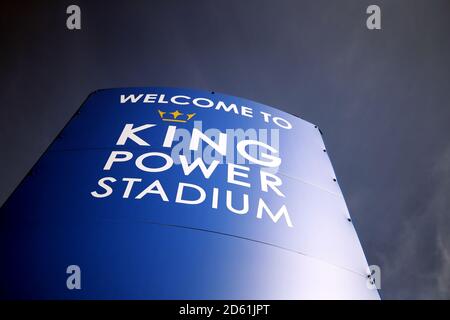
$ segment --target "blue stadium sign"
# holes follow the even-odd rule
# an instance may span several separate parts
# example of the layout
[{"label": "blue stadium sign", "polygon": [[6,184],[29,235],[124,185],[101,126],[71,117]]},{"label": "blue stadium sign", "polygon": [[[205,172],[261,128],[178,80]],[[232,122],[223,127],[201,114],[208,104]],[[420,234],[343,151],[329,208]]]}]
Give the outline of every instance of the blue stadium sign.
[{"label": "blue stadium sign", "polygon": [[98,90],[93,92],[1,208],[0,245],[2,281],[0,295],[5,298],[69,299],[285,299],[337,298],[378,299],[378,293],[367,285],[367,263],[317,126],[292,115],[253,101],[217,93],[184,89],[148,87]]}]

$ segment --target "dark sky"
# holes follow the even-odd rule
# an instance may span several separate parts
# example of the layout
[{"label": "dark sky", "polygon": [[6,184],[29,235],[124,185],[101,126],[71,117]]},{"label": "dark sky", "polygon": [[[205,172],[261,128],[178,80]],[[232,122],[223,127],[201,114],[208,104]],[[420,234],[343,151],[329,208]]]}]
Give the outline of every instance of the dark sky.
[{"label": "dark sky", "polygon": [[[369,262],[382,268],[382,298],[450,298],[450,0],[344,1],[262,1],[92,1],[40,1],[2,4],[0,34],[0,204],[5,200],[91,91],[101,88],[131,86],[175,86],[217,91],[258,101],[292,113],[319,125]],[[73,3],[80,5],[82,12],[82,31],[66,30],[66,7]],[[365,27],[366,9],[369,4],[378,4],[382,11],[382,30],[370,31]]]}]

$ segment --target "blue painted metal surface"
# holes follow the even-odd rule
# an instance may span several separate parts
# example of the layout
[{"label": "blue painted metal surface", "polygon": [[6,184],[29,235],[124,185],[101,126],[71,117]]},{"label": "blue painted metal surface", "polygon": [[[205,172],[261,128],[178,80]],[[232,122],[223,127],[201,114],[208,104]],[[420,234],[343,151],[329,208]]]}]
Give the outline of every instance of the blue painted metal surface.
[{"label": "blue painted metal surface", "polygon": [[[4,298],[72,299],[279,299],[316,298],[378,298],[377,292],[366,288],[366,261],[353,226],[348,220],[348,212],[333,170],[317,127],[303,120],[270,107],[248,100],[216,93],[174,88],[126,88],[99,90],[90,96],[7,201],[1,209],[0,244],[2,282],[0,295]],[[196,128],[205,133],[211,128],[230,135],[240,129],[256,132],[256,139],[276,146],[281,163],[276,171],[268,171],[282,179],[281,196],[270,187],[265,191],[261,184],[261,166],[247,161],[239,171],[249,175],[234,177],[252,186],[227,182],[229,166],[226,162],[220,163],[208,179],[198,168],[186,176],[180,163],[163,172],[145,172],[138,168],[135,159],[148,152],[160,152],[174,157],[174,147]],[[205,190],[205,200],[197,205],[177,203],[176,198],[180,183],[194,184]],[[147,124],[155,126],[136,132],[136,136],[151,145],[143,146],[129,138],[123,145],[116,144],[126,124],[132,124],[134,128]],[[82,290],[67,290],[67,265],[78,265],[81,269]],[[110,170],[103,170],[112,151],[132,153],[132,160],[113,163]],[[146,194],[140,199],[135,198],[156,180],[160,181],[168,202],[159,194]],[[226,204],[227,190],[232,196],[232,203],[236,209],[242,208],[244,194],[248,195],[248,212],[240,215],[231,211]],[[117,181],[108,183],[113,194],[102,198],[94,197],[92,192],[104,193],[106,189],[99,186],[98,180],[105,177],[112,177]],[[274,214],[285,205],[288,212],[276,221],[263,209],[258,217],[260,198]],[[177,126],[175,140],[170,148],[163,146],[170,125]],[[161,166],[165,162],[159,157],[149,157],[143,163],[147,166]],[[195,189],[186,188],[183,198],[193,200],[200,194]],[[215,153],[203,142],[203,151],[194,155],[202,158]],[[128,182],[122,178],[142,179],[133,183],[126,197]],[[228,143],[227,148],[237,154],[236,145]],[[133,94],[137,102],[123,100]],[[227,106],[216,108],[220,100]],[[187,121],[187,114],[196,114]],[[263,147],[258,154],[266,151]]]}]

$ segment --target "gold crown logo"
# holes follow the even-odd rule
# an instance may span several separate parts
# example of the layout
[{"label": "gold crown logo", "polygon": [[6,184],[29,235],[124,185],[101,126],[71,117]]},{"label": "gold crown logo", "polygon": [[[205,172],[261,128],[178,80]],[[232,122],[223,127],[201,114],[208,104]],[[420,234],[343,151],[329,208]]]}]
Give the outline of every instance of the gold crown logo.
[{"label": "gold crown logo", "polygon": [[[172,122],[178,122],[185,123],[195,116],[197,114],[193,113],[188,113],[185,117],[183,112],[182,114],[179,110],[177,110],[173,112],[167,112],[159,110],[158,111],[160,117],[163,121]],[[164,116],[167,114],[171,115],[170,117]]]}]

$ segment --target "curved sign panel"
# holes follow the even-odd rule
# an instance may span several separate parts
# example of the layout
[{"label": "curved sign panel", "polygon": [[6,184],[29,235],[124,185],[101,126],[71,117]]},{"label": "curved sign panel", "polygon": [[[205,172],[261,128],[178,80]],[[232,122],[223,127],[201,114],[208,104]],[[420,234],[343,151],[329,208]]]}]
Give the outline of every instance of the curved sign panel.
[{"label": "curved sign panel", "polygon": [[[147,299],[310,299],[316,298],[351,299],[379,299],[378,292],[367,287],[367,263],[317,126],[273,108],[248,100],[216,93],[174,88],[125,88],[101,90],[92,93],[76,114],[3,206],[0,239],[3,277],[1,295],[6,298]],[[70,278],[77,272],[78,279]]]}]

